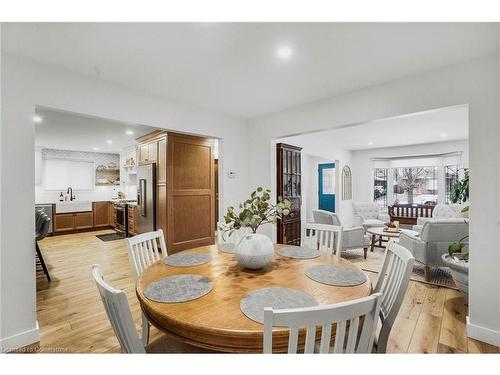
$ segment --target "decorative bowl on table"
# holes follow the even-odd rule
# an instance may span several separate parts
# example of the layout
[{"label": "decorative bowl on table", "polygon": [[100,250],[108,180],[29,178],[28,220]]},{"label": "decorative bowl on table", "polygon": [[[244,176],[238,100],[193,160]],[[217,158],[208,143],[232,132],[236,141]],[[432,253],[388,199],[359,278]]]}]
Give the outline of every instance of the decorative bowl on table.
[{"label": "decorative bowl on table", "polygon": [[399,222],[397,221],[392,221],[394,222],[390,222],[384,223],[386,227],[384,230],[386,232],[394,233],[398,233],[402,231],[400,230],[399,226]]},{"label": "decorative bowl on table", "polygon": [[384,228],[385,233],[386,232],[393,233],[398,233],[402,231],[398,228],[386,227],[388,228]]},{"label": "decorative bowl on table", "polygon": [[266,236],[262,234],[252,233],[253,234],[244,235],[241,239],[236,248],[236,257],[238,262],[242,267],[250,269],[260,269],[267,265],[271,260],[274,254],[274,247],[271,240]]}]

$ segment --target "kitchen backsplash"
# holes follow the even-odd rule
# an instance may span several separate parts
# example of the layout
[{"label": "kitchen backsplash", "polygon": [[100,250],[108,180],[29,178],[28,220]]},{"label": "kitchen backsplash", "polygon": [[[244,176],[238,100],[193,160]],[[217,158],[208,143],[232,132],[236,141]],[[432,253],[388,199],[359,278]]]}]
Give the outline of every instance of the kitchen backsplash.
[{"label": "kitchen backsplash", "polygon": [[[37,151],[40,162],[36,164],[43,169],[44,158],[58,158],[78,160],[93,160],[95,168],[100,165],[109,165],[113,163],[118,167],[125,162],[120,159],[122,155],[116,154],[99,153],[48,149],[42,149]],[[77,200],[89,200],[94,201],[109,200],[119,192],[123,192],[127,199],[136,199],[137,193],[137,188],[135,184],[135,180],[132,181],[127,177],[122,176],[120,185],[112,186],[99,186],[95,185],[92,190],[75,190],[74,194]],[[35,188],[35,201],[37,204],[58,202],[60,191],[50,190],[45,190],[41,177],[36,181]],[[40,170],[36,174],[42,175]],[[66,190],[62,192],[65,194]]]}]

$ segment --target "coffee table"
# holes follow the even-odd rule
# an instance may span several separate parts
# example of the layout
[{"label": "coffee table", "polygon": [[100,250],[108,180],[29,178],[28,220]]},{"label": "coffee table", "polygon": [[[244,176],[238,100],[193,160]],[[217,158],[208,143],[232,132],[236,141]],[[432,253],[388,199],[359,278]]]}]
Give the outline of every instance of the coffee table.
[{"label": "coffee table", "polygon": [[[371,234],[372,238],[371,239],[370,251],[373,252],[375,247],[382,247],[383,249],[382,243],[387,242],[391,239],[398,239],[403,231],[404,232],[414,235],[419,233],[418,232],[411,230],[406,229],[402,229],[398,232],[394,232],[384,231],[387,227],[371,227],[367,229],[367,233]],[[388,240],[384,240],[385,237]],[[378,246],[377,244],[378,241]]]}]

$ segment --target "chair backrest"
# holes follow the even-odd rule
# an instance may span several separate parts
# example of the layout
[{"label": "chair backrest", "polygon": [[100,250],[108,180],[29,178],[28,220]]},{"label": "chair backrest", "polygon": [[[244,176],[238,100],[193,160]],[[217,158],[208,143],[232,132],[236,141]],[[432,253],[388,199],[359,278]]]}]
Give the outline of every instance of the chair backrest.
[{"label": "chair backrest", "polygon": [[464,206],[461,204],[437,204],[434,209],[432,214],[432,218],[435,219],[443,219],[458,218],[462,217],[461,209],[462,210]]},{"label": "chair backrest", "polygon": [[[264,308],[264,353],[272,353],[272,326],[288,327],[290,329],[288,347],[288,353],[297,353],[300,327],[306,327],[306,333],[304,353],[308,354],[314,352],[318,325],[321,327],[320,346],[319,353],[329,353],[331,348],[331,342],[332,326],[335,326],[335,339],[332,353],[371,353],[382,297],[382,293],[376,293],[370,296],[347,302],[331,305],[318,306],[307,308],[276,310],[269,308]],[[360,325],[360,317],[364,320]]]},{"label": "chair backrest", "polygon": [[303,234],[301,237],[301,245],[307,247],[318,250],[325,253],[340,256],[342,240],[342,226],[337,226],[325,224],[307,223],[303,227]]},{"label": "chair backrest", "polygon": [[390,240],[386,248],[384,261],[374,292],[383,294],[380,312],[380,317],[382,326],[377,345],[378,351],[386,352],[385,351],[390,331],[399,311],[407,289],[415,261],[414,257],[407,249]]},{"label": "chair backrest", "polygon": [[433,219],[425,222],[422,228],[420,238],[425,242],[433,242],[446,244],[450,244],[468,235],[469,230],[468,219],[460,218],[456,218],[454,219]]},{"label": "chair backrest", "polygon": [[362,217],[365,219],[376,219],[379,217],[380,211],[379,207],[377,203],[369,202],[354,202],[352,203],[353,207],[353,211],[354,215],[357,215]]},{"label": "chair backrest", "polygon": [[36,211],[35,220],[35,222],[36,240],[39,241],[46,237],[48,234],[51,218],[43,212],[41,211]]},{"label": "chair backrest", "polygon": [[341,226],[341,223],[339,217],[334,213],[328,211],[317,209],[319,210],[312,210],[314,222],[320,224],[326,224],[330,225]]},{"label": "chair backrest", "polygon": [[141,234],[127,238],[129,260],[135,273],[136,277],[139,277],[145,269],[155,262],[161,259],[158,248],[161,248],[164,256],[167,256],[168,254],[162,230],[160,230]]},{"label": "chair backrest", "polygon": [[107,315],[110,322],[121,347],[122,353],[145,353],[145,349],[137,332],[133,319],[126,295],[123,291],[114,288],[105,282],[100,269],[95,263],[92,267],[92,274],[98,289]]}]

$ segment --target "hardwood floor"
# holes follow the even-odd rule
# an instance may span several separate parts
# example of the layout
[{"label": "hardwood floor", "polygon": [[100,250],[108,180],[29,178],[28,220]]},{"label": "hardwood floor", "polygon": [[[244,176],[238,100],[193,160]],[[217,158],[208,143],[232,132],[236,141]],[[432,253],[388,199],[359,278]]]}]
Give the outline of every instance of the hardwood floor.
[{"label": "hardwood floor", "polygon": [[[127,294],[138,331],[140,331],[141,314],[139,304],[135,295],[135,281],[128,259],[125,240],[104,242],[97,238],[96,234],[110,233],[110,230],[48,237],[39,243],[53,281],[49,284],[41,271],[37,275],[37,313],[41,336],[40,351],[52,353],[120,353],[119,345],[105,314],[101,300],[91,276],[91,265],[95,263],[99,264],[106,279],[113,286],[124,290]],[[388,353],[500,353],[499,348],[465,337],[465,320],[467,309],[463,298],[458,291],[411,281],[400,312],[393,328],[388,347]],[[161,337],[161,332],[152,327],[151,340]],[[376,279],[376,274],[370,274],[371,279]]]}]

